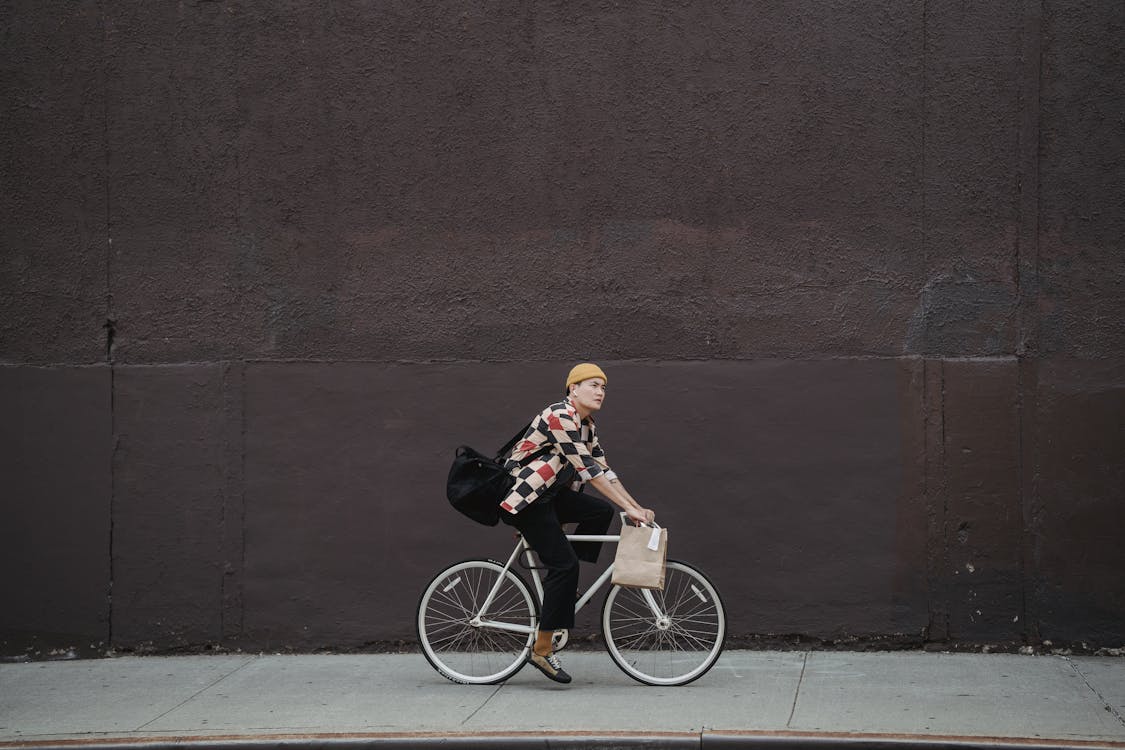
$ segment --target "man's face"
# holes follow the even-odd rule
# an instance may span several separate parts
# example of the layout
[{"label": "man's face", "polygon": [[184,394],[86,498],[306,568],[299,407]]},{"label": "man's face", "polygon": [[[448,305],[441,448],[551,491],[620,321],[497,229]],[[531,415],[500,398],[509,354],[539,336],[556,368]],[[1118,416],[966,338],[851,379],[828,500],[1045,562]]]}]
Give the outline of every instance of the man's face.
[{"label": "man's face", "polygon": [[606,394],[606,382],[600,378],[592,378],[580,382],[573,387],[571,395],[572,400],[579,406],[591,412],[600,410]]}]

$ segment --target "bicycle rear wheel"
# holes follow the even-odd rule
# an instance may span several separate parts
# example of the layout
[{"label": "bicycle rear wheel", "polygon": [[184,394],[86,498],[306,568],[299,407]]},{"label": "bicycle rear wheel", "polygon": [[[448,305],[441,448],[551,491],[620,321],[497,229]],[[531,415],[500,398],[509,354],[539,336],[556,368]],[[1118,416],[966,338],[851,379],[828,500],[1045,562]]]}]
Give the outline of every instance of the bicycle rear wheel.
[{"label": "bicycle rear wheel", "polygon": [[[538,616],[538,603],[521,577],[498,562],[481,559],[457,563],[440,572],[425,589],[419,603],[416,623],[423,654],[438,672],[454,682],[472,684],[492,684],[506,680],[522,668],[534,639]],[[482,622],[478,616],[488,596],[499,580],[499,586]]]},{"label": "bicycle rear wheel", "polygon": [[[649,591],[613,586],[607,594],[602,610],[602,628],[608,651],[615,664],[631,677],[648,685],[683,685],[698,679],[714,665],[722,651],[726,630],[725,611],[718,591],[702,572],[682,562],[667,561],[664,591]],[[661,615],[655,615],[646,595],[650,595]]]}]

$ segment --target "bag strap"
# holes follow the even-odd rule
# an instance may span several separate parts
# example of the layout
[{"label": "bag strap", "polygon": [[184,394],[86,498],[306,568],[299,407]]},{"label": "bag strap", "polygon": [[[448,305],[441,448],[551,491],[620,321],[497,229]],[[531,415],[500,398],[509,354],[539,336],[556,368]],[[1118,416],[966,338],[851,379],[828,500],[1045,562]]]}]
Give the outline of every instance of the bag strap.
[{"label": "bag strap", "polygon": [[497,460],[504,459],[514,446],[526,433],[534,421],[534,419],[518,432],[497,452],[496,456]]}]

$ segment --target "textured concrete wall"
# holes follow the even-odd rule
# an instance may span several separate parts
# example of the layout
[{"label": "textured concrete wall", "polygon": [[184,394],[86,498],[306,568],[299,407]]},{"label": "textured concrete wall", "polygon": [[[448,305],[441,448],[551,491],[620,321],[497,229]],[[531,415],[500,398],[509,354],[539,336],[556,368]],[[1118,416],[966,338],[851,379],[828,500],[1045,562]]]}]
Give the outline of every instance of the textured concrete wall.
[{"label": "textured concrete wall", "polygon": [[3,562],[28,572],[0,583],[0,645],[6,654],[49,647],[349,646],[411,636],[415,598],[433,571],[456,557],[501,555],[508,533],[474,527],[444,507],[443,474],[456,444],[496,445],[557,394],[572,362],[592,357],[609,370],[612,392],[599,424],[614,468],[673,531],[672,552],[712,572],[731,607],[731,633],[1117,645],[1125,641],[1125,286],[1125,52],[1125,5],[1071,0],[625,4],[601,2],[479,3],[73,3],[37,0],[3,5],[0,332],[3,470]]}]

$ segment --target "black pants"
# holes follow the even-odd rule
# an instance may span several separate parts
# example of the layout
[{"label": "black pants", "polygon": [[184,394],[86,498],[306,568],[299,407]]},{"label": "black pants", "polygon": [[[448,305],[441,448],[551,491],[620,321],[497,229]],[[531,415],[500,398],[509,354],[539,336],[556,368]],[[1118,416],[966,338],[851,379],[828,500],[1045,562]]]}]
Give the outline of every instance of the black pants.
[{"label": "black pants", "polygon": [[606,534],[614,514],[613,506],[606,501],[587,494],[560,487],[551,489],[545,496],[532,503],[515,515],[501,511],[500,516],[505,523],[518,529],[535,551],[548,572],[543,583],[544,599],[539,627],[542,631],[574,628],[576,596],[579,579],[579,560],[596,563],[601,547],[601,542],[569,542],[560,524],[577,523],[575,534],[602,535]]}]

